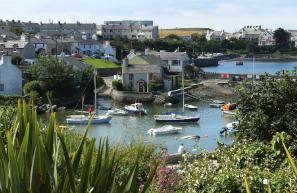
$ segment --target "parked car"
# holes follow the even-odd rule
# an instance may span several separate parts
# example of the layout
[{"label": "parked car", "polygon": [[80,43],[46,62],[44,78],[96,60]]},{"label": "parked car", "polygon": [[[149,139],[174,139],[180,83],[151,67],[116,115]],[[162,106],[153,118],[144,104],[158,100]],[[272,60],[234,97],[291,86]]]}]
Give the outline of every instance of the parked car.
[{"label": "parked car", "polygon": [[102,58],[98,55],[93,55],[91,57],[96,59],[100,59]]},{"label": "parked car", "polygon": [[72,56],[78,58],[82,58],[82,57],[79,53],[75,53],[73,54],[72,55]]}]

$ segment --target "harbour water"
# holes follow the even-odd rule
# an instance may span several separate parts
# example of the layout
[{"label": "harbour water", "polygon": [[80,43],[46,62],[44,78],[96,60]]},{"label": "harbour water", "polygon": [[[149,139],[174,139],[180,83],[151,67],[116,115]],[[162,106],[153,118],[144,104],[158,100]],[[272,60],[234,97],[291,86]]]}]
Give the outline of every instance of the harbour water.
[{"label": "harbour water", "polygon": [[294,60],[290,61],[255,61],[254,65],[253,66],[253,61],[246,61],[248,60],[244,61],[242,66],[236,65],[236,61],[223,61],[219,62],[219,65],[215,67],[209,67],[201,68],[206,72],[222,73],[239,74],[253,74],[253,70],[256,75],[267,73],[271,74],[275,74],[278,72],[285,70],[293,70],[296,66],[297,68],[297,61]]},{"label": "harbour water", "polygon": [[[148,115],[144,116],[114,116],[109,124],[100,124],[91,126],[88,135],[93,138],[108,137],[108,138],[112,144],[123,143],[128,143],[132,141],[141,139],[148,143],[153,143],[159,146],[163,146],[168,148],[168,151],[172,153],[177,151],[179,145],[183,143],[188,151],[192,151],[194,153],[193,149],[197,149],[202,148],[211,151],[217,147],[217,141],[222,142],[227,144],[231,144],[233,139],[232,136],[221,136],[220,131],[223,126],[232,121],[232,117],[228,115],[223,115],[219,108],[210,108],[209,103],[200,101],[191,103],[199,106],[198,111],[191,111],[187,110],[184,112],[188,115],[195,115],[200,114],[200,119],[197,123],[183,124],[176,125],[183,128],[183,133],[178,134],[159,136],[151,136],[146,133],[150,128],[163,126],[165,124],[155,123],[153,117],[155,114],[159,114],[163,112],[182,112],[181,104],[177,104],[169,108],[165,108],[161,105],[144,105],[148,112]],[[197,141],[191,140],[181,140],[180,138],[188,135],[197,135],[201,136],[201,139]],[[74,112],[67,111],[59,114],[59,122],[65,124],[65,116]],[[85,131],[85,126],[70,126],[75,131],[81,133]],[[123,108],[123,105],[113,105],[118,108]],[[112,101],[104,100],[103,103],[112,103]],[[101,113],[105,113],[103,110]]]}]

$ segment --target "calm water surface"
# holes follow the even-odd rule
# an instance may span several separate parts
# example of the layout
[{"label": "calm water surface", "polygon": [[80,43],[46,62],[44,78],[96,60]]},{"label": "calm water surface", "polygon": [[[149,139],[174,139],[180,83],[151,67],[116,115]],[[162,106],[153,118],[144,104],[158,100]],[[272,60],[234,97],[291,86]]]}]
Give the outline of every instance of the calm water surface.
[{"label": "calm water surface", "polygon": [[[226,115],[222,115],[219,109],[215,108],[209,108],[209,104],[205,102],[194,102],[190,104],[199,105],[199,111],[184,111],[188,115],[195,115],[200,114],[200,119],[198,123],[188,124],[179,124],[177,125],[184,128],[183,132],[179,134],[158,136],[150,136],[146,133],[150,128],[164,125],[165,124],[155,123],[153,116],[160,113],[170,111],[182,111],[181,105],[177,104],[171,108],[164,108],[163,106],[151,105],[144,105],[148,112],[148,116],[113,116],[110,124],[92,125],[89,131],[89,136],[99,139],[101,137],[108,137],[112,144],[123,143],[127,143],[134,139],[138,140],[140,136],[146,142],[166,146],[171,153],[177,151],[179,145],[183,143],[188,151],[192,151],[197,145],[201,148],[211,151],[217,147],[217,141],[223,142],[227,144],[231,144],[233,139],[232,136],[223,137],[219,134],[220,129],[228,123],[232,121],[232,117]],[[202,138],[197,142],[190,140],[181,140],[179,138],[187,135],[198,135]],[[73,130],[80,133],[84,133],[85,126],[70,126]],[[65,123],[65,118],[67,114],[71,114],[71,112],[65,112],[59,114],[59,122],[66,124]],[[116,107],[120,108],[124,107],[121,105],[115,105]],[[113,102],[104,100],[104,103],[111,103]]]},{"label": "calm water surface", "polygon": [[[206,67],[202,69],[206,72],[224,73],[237,74],[253,74],[253,61],[243,61],[244,65],[240,66],[236,66],[236,62],[234,61],[221,61],[217,67]],[[285,70],[293,70],[295,66],[296,68],[297,66],[297,61],[255,61],[254,66],[254,70],[255,74],[263,74],[265,73],[274,74],[277,72]]]}]

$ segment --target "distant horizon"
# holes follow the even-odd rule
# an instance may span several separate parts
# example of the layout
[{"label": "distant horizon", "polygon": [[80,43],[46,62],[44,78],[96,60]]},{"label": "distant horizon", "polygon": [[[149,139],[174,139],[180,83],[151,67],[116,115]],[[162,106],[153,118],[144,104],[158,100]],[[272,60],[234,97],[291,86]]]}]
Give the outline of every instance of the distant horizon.
[{"label": "distant horizon", "polygon": [[41,22],[46,23],[50,20],[63,22],[70,23],[79,21],[83,23],[95,23],[99,25],[105,21],[114,20],[153,20],[155,25],[159,25],[159,29],[190,28],[208,28],[216,30],[224,30],[230,32],[234,32],[249,24],[253,26],[260,25],[264,28],[275,30],[279,27],[286,29],[297,29],[296,19],[297,17],[297,7],[294,0],[289,0],[280,1],[274,0],[263,0],[259,1],[253,0],[244,0],[240,1],[232,0],[221,0],[218,2],[214,0],[184,0],[181,2],[177,0],[162,0],[164,1],[151,0],[150,2],[138,0],[130,0],[129,2],[117,0],[111,0],[107,2],[101,2],[99,3],[94,0],[89,0],[87,3],[82,0],[74,0],[70,2],[61,0],[30,0],[17,2],[0,0],[2,9],[0,13],[0,19],[5,20],[20,20],[25,22],[30,21],[39,23]]}]

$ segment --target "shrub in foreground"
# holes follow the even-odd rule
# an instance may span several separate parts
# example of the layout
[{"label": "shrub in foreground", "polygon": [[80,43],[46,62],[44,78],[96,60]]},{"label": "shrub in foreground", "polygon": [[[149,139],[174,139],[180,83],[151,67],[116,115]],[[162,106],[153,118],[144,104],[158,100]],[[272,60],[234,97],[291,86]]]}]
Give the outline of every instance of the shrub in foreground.
[{"label": "shrub in foreground", "polygon": [[[95,139],[87,139],[88,125],[83,136],[73,149],[69,151],[69,143],[66,142],[65,131],[56,124],[55,114],[51,114],[49,122],[45,127],[37,120],[35,109],[19,101],[16,119],[12,127],[6,130],[5,140],[0,140],[0,191],[4,193],[37,192],[131,192],[146,192],[154,176],[157,166],[154,162],[153,165],[146,175],[139,180],[140,172],[140,162],[144,146],[138,146],[135,157],[131,157],[129,164],[125,167],[122,161],[125,154],[119,153],[117,148],[111,148],[106,140],[100,140],[98,148],[95,148]],[[125,179],[117,177],[125,175]]]}]

